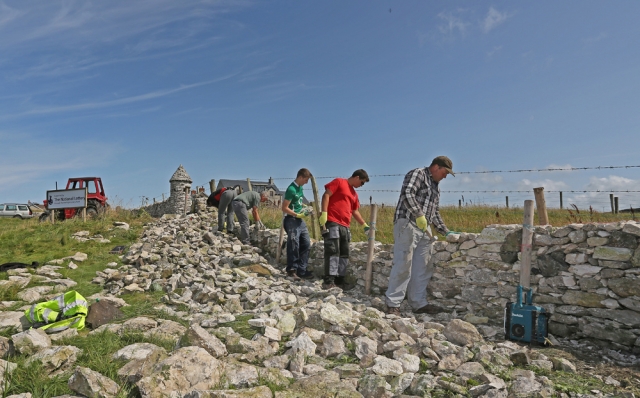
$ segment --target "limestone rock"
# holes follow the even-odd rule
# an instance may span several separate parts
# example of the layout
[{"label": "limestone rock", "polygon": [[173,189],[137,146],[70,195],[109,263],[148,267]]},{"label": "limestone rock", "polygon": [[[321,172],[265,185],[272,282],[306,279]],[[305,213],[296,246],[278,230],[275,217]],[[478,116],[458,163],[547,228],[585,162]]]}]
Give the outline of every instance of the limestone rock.
[{"label": "limestone rock", "polygon": [[136,384],[143,398],[170,397],[173,391],[179,391],[188,392],[192,390],[207,390],[220,383],[221,377],[224,371],[224,364],[199,347],[184,347],[173,352],[171,356],[155,364],[152,374],[141,379]]},{"label": "limestone rock", "polygon": [[215,358],[223,357],[227,355],[227,350],[225,345],[215,336],[206,331],[204,328],[196,324],[191,324],[186,335],[190,343],[195,346],[200,347],[204,349]]},{"label": "limestone rock", "polygon": [[443,333],[447,338],[450,341],[455,344],[462,345],[469,345],[475,342],[482,341],[482,337],[475,327],[470,323],[458,319],[454,319],[448,323]]},{"label": "limestone rock", "polygon": [[378,356],[374,358],[374,365],[372,369],[377,375],[384,376],[397,376],[403,373],[402,364],[398,361],[387,358],[383,356]]},{"label": "limestone rock", "polygon": [[68,382],[68,387],[73,391],[86,397],[105,398],[114,398],[118,392],[120,388],[114,381],[88,368],[82,367],[77,367]]},{"label": "limestone rock", "polygon": [[30,329],[23,332],[10,336],[16,351],[21,354],[32,355],[42,349],[51,347],[51,340],[47,334],[42,329]]},{"label": "limestone rock", "polygon": [[74,346],[53,346],[55,347],[45,348],[32,355],[26,362],[27,365],[34,361],[41,361],[43,369],[47,374],[50,377],[58,375],[71,369],[82,352],[82,350]]}]

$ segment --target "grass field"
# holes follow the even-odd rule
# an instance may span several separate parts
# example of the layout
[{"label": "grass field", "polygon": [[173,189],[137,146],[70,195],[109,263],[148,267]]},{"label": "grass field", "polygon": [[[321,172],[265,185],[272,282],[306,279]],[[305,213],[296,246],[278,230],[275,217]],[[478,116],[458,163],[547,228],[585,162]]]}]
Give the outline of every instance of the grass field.
[{"label": "grass field", "polygon": [[[486,226],[492,224],[522,224],[524,215],[523,208],[513,208],[482,206],[450,206],[441,208],[441,215],[448,228],[453,231],[479,233]],[[548,216],[551,226],[561,226],[573,223],[612,222],[625,220],[638,219],[638,215],[627,213],[612,214],[580,209],[572,207],[571,209],[548,209]],[[386,244],[393,244],[393,219],[395,210],[394,206],[379,207],[377,215],[376,240]],[[268,228],[280,228],[282,214],[279,209],[271,208],[260,209],[260,214],[263,221]],[[365,241],[366,237],[360,225],[352,219],[351,228],[353,241]],[[359,210],[368,223],[370,219],[370,206],[366,205]],[[311,217],[306,217],[305,220],[308,226],[311,222]],[[537,212],[534,219],[536,225],[538,225],[538,217]]]}]

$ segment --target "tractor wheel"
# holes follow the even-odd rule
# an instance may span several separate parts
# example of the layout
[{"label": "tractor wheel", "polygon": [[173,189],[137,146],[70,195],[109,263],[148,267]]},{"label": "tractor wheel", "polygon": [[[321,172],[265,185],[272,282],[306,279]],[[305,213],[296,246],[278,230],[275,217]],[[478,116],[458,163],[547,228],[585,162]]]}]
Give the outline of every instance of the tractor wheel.
[{"label": "tractor wheel", "polygon": [[95,207],[91,206],[86,208],[86,214],[87,218],[92,219],[92,220],[98,218],[99,212],[98,214],[98,210]]},{"label": "tractor wheel", "polygon": [[43,212],[39,217],[39,222],[45,222],[49,221],[50,217],[50,213],[46,212]]}]

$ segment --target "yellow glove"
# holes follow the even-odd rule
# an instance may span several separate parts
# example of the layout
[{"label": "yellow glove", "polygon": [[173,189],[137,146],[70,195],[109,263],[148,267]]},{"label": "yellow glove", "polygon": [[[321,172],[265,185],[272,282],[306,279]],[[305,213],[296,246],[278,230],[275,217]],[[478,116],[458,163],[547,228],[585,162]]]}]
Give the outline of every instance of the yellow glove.
[{"label": "yellow glove", "polygon": [[365,222],[363,225],[363,227],[365,234],[368,234],[370,230],[370,226]]},{"label": "yellow glove", "polygon": [[319,223],[322,227],[323,226],[326,224],[327,220],[327,212],[322,212],[320,217],[319,218]]},{"label": "yellow glove", "polygon": [[301,218],[305,215],[302,213],[296,213],[295,217],[300,218]]},{"label": "yellow glove", "polygon": [[427,221],[425,216],[424,215],[417,218],[416,219],[416,224],[419,229],[423,231],[425,231],[427,227]]}]

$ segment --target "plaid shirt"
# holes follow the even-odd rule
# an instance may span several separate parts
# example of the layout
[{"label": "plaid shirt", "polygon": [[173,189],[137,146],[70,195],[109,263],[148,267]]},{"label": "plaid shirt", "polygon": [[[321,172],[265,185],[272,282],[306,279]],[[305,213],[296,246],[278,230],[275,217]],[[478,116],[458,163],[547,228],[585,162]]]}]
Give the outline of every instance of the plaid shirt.
[{"label": "plaid shirt", "polygon": [[440,192],[438,183],[434,181],[428,167],[423,168],[417,168],[407,173],[404,179],[399,199],[394,216],[394,222],[401,218],[408,218],[414,225],[416,218],[424,215],[429,223],[432,223],[439,232],[444,235],[449,231],[441,217],[439,210],[439,202]]}]

